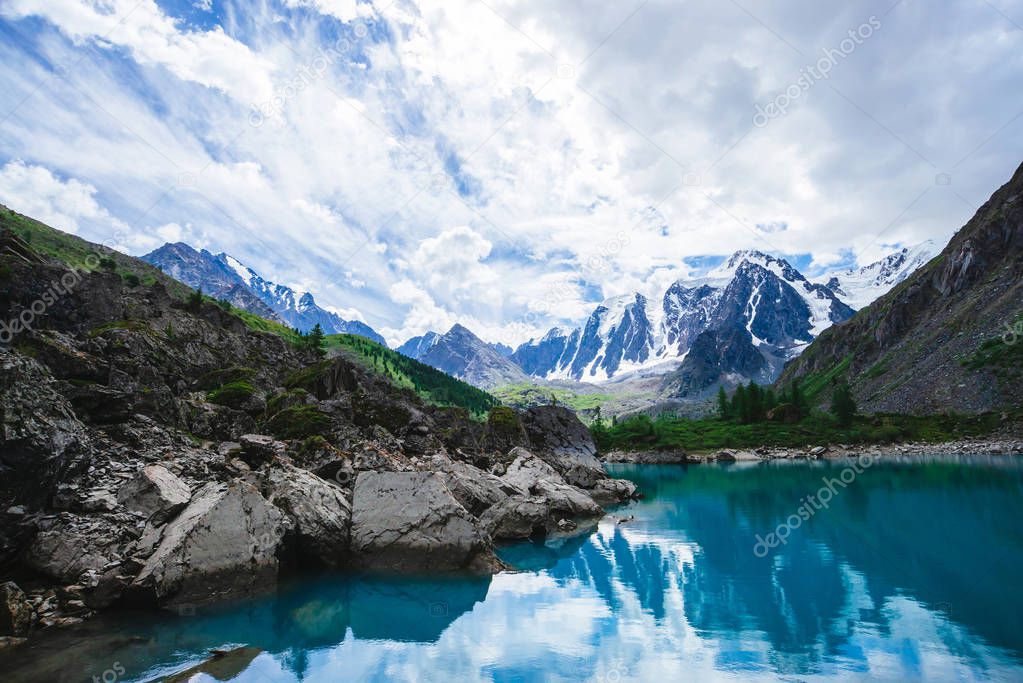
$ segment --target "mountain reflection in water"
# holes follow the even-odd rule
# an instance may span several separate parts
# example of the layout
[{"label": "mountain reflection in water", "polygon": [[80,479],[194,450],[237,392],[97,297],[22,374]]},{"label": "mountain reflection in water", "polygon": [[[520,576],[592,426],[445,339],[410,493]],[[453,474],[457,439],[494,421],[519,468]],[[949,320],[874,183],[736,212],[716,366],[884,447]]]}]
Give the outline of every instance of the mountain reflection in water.
[{"label": "mountain reflection in water", "polygon": [[158,680],[203,664],[212,648],[228,659],[187,672],[191,680],[286,681],[548,681],[828,679],[889,680],[1023,680],[1023,594],[1017,574],[1023,563],[1023,534],[1018,523],[1023,506],[1023,467],[1015,459],[979,457],[959,460],[877,461],[763,558],[753,553],[755,543],[796,512],[802,498],[820,489],[822,476],[835,477],[847,463],[776,463],[747,466],[613,466],[614,475],[634,479],[648,497],[612,514],[635,518],[620,525],[610,516],[590,533],[541,545],[523,544],[502,549],[503,558],[520,569],[490,578],[408,578],[326,577],[298,581],[269,596],[184,616],[122,615],[104,617],[71,631],[53,634],[0,657],[0,664],[14,680],[88,681],[119,663],[126,672],[120,681]]}]

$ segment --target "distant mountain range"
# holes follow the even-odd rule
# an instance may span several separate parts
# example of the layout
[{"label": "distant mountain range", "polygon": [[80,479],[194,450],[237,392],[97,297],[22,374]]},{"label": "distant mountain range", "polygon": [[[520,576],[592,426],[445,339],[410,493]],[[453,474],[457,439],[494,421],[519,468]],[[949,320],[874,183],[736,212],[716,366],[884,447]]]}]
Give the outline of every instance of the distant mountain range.
[{"label": "distant mountain range", "polygon": [[830,273],[813,282],[785,260],[756,251],[740,251],[699,279],[675,281],[659,300],[650,300],[639,294],[616,297],[599,304],[582,327],[570,330],[555,327],[539,340],[530,340],[516,349],[511,358],[531,376],[550,379],[602,382],[638,373],[665,375],[664,394],[671,398],[698,398],[722,384],[731,385],[741,381],[773,382],[786,362],[800,353],[822,331],[851,317],[856,309],[892,288],[930,258],[935,246],[928,242],[893,254],[860,269]]},{"label": "distant mountain range", "polygon": [[531,381],[525,372],[509,358],[512,349],[506,346],[484,342],[464,326],[456,324],[446,333],[442,335],[432,332],[411,339],[397,349],[397,351],[481,388],[488,388]]},{"label": "distant mountain range", "polygon": [[[505,385],[549,381],[599,383],[628,381],[630,377],[662,378],[659,394],[666,399],[702,399],[722,385],[728,387],[750,380],[768,384],[824,330],[853,316],[854,312],[902,282],[933,255],[935,244],[926,242],[911,248],[904,248],[862,268],[830,272],[810,281],[786,260],[757,251],[739,251],[701,278],[675,281],[657,300],[638,293],[611,298],[596,307],[582,326],[574,329],[555,327],[539,339],[531,339],[514,350],[505,345],[487,343],[460,324],[443,333],[431,331],[406,341],[396,351],[484,389]],[[184,243],[172,243],[141,257],[176,279],[251,312],[308,332],[317,323],[328,333],[353,333],[384,343],[382,336],[361,321],[350,321],[317,305],[313,296],[266,279],[228,254],[197,250]]]},{"label": "distant mountain range", "polygon": [[343,333],[358,334],[385,345],[385,339],[369,326],[358,320],[345,320],[340,316],[317,305],[312,294],[308,292],[298,292],[287,286],[269,281],[227,253],[214,254],[204,249],[198,251],[185,243],[168,243],[141,258],[176,279],[213,297],[226,300],[240,308],[305,332],[309,331],[318,323],[326,334]]},{"label": "distant mountain range", "polygon": [[893,253],[878,261],[858,269],[851,269],[835,273],[829,273],[816,281],[822,282],[852,308],[857,310],[866,306],[904,280],[934,257],[940,251],[932,239],[910,248],[905,248]]}]

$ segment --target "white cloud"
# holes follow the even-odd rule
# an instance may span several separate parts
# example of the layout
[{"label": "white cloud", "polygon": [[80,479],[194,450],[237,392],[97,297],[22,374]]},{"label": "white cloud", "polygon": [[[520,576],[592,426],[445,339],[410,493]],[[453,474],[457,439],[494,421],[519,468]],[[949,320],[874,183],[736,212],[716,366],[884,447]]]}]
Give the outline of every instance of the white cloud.
[{"label": "white cloud", "polygon": [[[810,253],[816,267],[853,254],[862,263],[879,257],[885,245],[948,237],[1023,159],[1020,74],[1023,34],[984,4],[958,0],[927,8],[904,2],[882,17],[882,28],[767,127],[753,127],[754,106],[774,98],[825,48],[837,46],[849,30],[889,8],[867,3],[793,8],[785,3],[758,3],[756,20],[725,2],[651,0],[604,42],[625,16],[614,4],[450,0],[443,3],[304,0],[224,1],[222,27],[198,30],[147,0],[130,13],[131,0],[8,0],[0,13],[24,38],[0,43],[0,88],[17,107],[0,126],[0,163],[23,158],[65,184],[25,211],[102,241],[112,221],[86,219],[59,207],[63,194],[102,197],[109,218],[137,225],[125,246],[136,253],[169,236],[229,252],[278,281],[303,283],[322,304],[365,312],[368,323],[399,336],[464,323],[488,340],[521,341],[553,324],[579,323],[598,298],[635,291],[653,294],[686,271],[684,257],[752,247],[784,253]],[[340,34],[351,46],[257,127],[249,125],[250,104],[281,93]],[[53,65],[79,63],[66,78],[49,78]],[[952,185],[934,185],[939,171],[952,174]],[[575,65],[570,78],[558,78],[558,65]],[[25,32],[27,15],[46,19]]]},{"label": "white cloud", "polygon": [[273,92],[271,62],[255,54],[244,44],[230,37],[220,28],[208,31],[183,31],[173,19],[162,12],[154,0],[110,0],[103,2],[84,0],[8,0],[0,10],[4,16],[15,19],[30,16],[42,16],[78,42],[92,41],[100,45],[124,47],[129,50],[138,63],[163,66],[180,78],[220,90],[250,104],[266,101]]},{"label": "white cloud", "polygon": [[126,230],[127,226],[111,216],[96,200],[97,188],[73,178],[63,180],[44,167],[25,163],[14,159],[0,168],[0,202],[19,212],[70,233],[77,233],[84,222],[101,222],[111,224]]}]

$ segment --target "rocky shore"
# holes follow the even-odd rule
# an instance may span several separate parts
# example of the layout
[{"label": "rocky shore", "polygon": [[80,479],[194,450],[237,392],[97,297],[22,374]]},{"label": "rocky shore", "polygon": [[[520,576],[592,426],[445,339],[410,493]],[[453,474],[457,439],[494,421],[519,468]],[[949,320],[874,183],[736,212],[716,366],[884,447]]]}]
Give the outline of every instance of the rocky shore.
[{"label": "rocky shore", "polygon": [[822,445],[800,448],[723,449],[710,452],[688,453],[681,449],[642,451],[612,451],[600,456],[604,463],[651,464],[698,464],[712,462],[754,462],[793,459],[838,459],[867,455],[873,457],[904,456],[963,455],[1023,455],[1023,436],[1008,434],[979,438],[973,438],[941,443],[918,442],[895,444],[846,444]]},{"label": "rocky shore", "polygon": [[[460,407],[428,404],[415,391],[397,386],[386,375],[344,354],[323,360],[273,334],[255,331],[224,307],[209,301],[181,301],[161,285],[132,282],[113,272],[83,272],[78,287],[55,300],[11,346],[0,349],[0,646],[10,646],[43,629],[75,624],[109,607],[126,606],[189,610],[200,604],[273,589],[281,575],[320,568],[377,572],[490,573],[506,569],[493,550],[497,542],[565,533],[603,516],[603,508],[635,496],[635,485],[606,475],[587,428],[566,408],[540,407],[521,412],[500,406],[479,417]],[[8,275],[0,282],[0,311],[9,319],[23,314],[66,269],[9,235],[0,236],[0,257]]]}]

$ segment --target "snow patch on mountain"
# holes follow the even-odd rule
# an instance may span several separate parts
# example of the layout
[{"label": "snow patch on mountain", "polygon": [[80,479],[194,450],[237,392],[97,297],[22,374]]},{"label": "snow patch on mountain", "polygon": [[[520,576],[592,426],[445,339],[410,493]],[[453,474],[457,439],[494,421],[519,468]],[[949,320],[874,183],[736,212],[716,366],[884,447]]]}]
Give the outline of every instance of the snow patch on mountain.
[{"label": "snow patch on mountain", "polygon": [[838,295],[847,305],[856,310],[863,308],[890,290],[935,256],[939,250],[934,241],[928,240],[914,246],[904,248],[864,267],[829,272],[815,279],[819,283],[827,287]]}]

